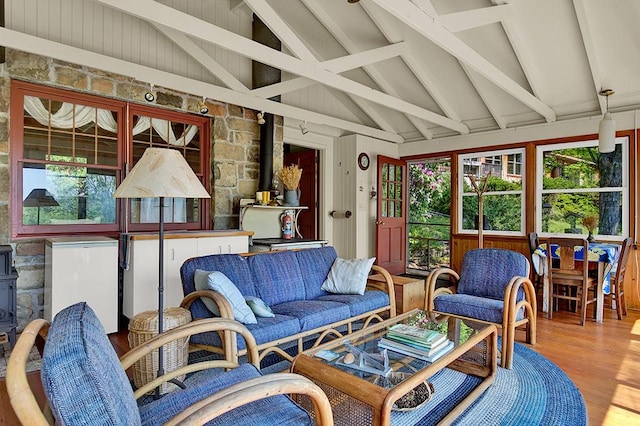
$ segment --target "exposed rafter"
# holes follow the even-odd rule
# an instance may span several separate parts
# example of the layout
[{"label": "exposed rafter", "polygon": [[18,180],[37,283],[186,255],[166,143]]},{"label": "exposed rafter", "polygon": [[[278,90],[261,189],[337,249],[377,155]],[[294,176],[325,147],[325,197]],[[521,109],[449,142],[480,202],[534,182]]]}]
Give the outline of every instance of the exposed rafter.
[{"label": "exposed rafter", "polygon": [[[584,46],[592,77],[596,94],[600,92],[600,90],[604,88],[597,56],[591,32],[591,26],[589,23],[587,10],[583,0],[573,0],[573,3],[577,19],[584,43]],[[604,96],[597,96],[602,115],[606,112],[606,102]]]},{"label": "exposed rafter", "polygon": [[0,28],[0,37],[6,47],[94,68],[113,73],[131,77],[143,82],[147,82],[163,87],[187,93],[197,94],[228,103],[297,119],[302,121],[307,120],[318,124],[322,124],[392,142],[399,143],[403,142],[403,138],[396,134],[340,119],[272,101],[211,84],[156,69],[66,45],[4,28]]},{"label": "exposed rafter", "polygon": [[439,23],[452,33],[462,31],[504,21],[513,15],[511,6],[507,5],[488,7],[443,15],[439,15]]},{"label": "exposed rafter", "polygon": [[441,26],[434,23],[433,19],[408,0],[367,0],[373,2],[434,43],[469,66],[515,98],[544,117],[549,122],[556,120],[556,115],[554,111],[511,79],[507,75],[476,52],[454,35]]},{"label": "exposed rafter", "polygon": [[461,62],[460,64],[463,69],[474,87],[476,91],[490,112],[495,121],[499,128],[504,129],[507,127],[507,124],[503,117],[500,114],[494,103],[489,97],[485,90],[482,86],[482,82],[478,74],[464,63]]},{"label": "exposed rafter", "polygon": [[138,0],[134,2],[126,0],[93,0],[145,20],[168,26],[203,40],[214,43],[224,48],[271,66],[317,81],[328,86],[388,107],[423,119],[464,134],[469,132],[467,126],[400,99],[394,97],[330,72],[317,65],[310,64],[299,59],[274,50],[232,32],[151,0]]}]

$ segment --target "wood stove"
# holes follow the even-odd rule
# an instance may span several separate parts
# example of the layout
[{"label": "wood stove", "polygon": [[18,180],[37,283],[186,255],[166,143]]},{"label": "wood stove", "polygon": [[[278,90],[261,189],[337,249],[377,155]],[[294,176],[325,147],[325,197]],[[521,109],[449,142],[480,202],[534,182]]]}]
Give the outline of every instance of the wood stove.
[{"label": "wood stove", "polygon": [[12,247],[8,245],[0,245],[0,342],[5,342],[8,340],[12,349],[15,344],[16,340],[17,316],[17,305],[16,298],[18,274],[13,266],[12,257]]}]

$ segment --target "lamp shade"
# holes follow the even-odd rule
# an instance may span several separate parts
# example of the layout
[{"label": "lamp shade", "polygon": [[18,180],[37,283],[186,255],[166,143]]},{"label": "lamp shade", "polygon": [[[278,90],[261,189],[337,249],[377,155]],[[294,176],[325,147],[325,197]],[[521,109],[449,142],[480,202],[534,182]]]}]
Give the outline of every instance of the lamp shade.
[{"label": "lamp shade", "polygon": [[607,110],[599,124],[599,153],[609,153],[615,151],[615,132],[616,134],[615,122],[611,115]]},{"label": "lamp shade", "polygon": [[171,197],[182,198],[210,198],[209,194],[180,152],[173,149],[163,148],[147,148],[140,159],[119,186],[114,193],[114,198],[140,198]]},{"label": "lamp shade", "polygon": [[59,206],[58,202],[48,190],[41,188],[37,188],[32,190],[24,200],[22,205],[25,207],[38,207],[55,206]]}]

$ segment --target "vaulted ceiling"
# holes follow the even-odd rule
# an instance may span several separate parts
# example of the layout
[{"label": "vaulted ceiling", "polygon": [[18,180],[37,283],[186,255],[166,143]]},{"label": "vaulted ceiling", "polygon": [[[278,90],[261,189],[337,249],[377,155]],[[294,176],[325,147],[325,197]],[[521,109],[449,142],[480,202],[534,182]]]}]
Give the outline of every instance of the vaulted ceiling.
[{"label": "vaulted ceiling", "polygon": [[[604,87],[616,91],[608,101],[611,112],[634,110],[640,105],[640,1],[632,0],[363,0],[353,3],[343,0],[94,0],[82,4],[82,0],[24,0],[40,11],[47,2],[47,12],[62,20],[55,8],[92,6],[93,23],[101,12],[111,24],[83,31],[99,31],[104,35],[142,23],[172,48],[173,60],[155,61],[123,53],[127,50],[85,42],[86,38],[43,30],[45,17],[20,17],[18,0],[6,0],[8,29],[0,32],[10,48],[37,50],[25,36],[34,36],[70,50],[62,49],[65,60],[87,62],[97,52],[105,65],[110,57],[139,67],[150,66],[164,74],[153,77],[168,87],[179,90],[199,89],[203,95],[313,124],[316,130],[335,135],[358,133],[397,143],[512,128],[600,115],[606,110],[605,99],[597,94]],[[251,59],[282,69],[282,83],[255,89],[251,87],[250,71]],[[283,43],[280,53],[251,40],[251,15],[256,14]],[[180,60],[190,65],[182,68],[172,63]],[[281,94],[281,104],[267,99]],[[167,79],[165,74],[181,77]]]}]

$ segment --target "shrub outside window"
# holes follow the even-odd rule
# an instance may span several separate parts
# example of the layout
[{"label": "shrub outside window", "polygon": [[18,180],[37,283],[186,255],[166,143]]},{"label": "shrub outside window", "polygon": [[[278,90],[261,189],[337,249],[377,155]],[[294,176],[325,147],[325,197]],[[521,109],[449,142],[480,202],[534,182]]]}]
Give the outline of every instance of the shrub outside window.
[{"label": "shrub outside window", "polygon": [[[474,153],[459,156],[459,175],[458,180],[460,197],[458,230],[462,233],[471,233],[478,229],[478,195],[474,190],[472,179],[476,181],[479,188],[483,188],[485,180],[488,179],[486,190],[483,194],[483,228],[488,234],[493,233],[523,235],[524,225],[524,153],[523,149],[506,150]],[[510,166],[517,158],[519,162],[519,174],[511,173],[516,170]]]},{"label": "shrub outside window", "polygon": [[539,146],[537,150],[537,187],[542,189],[537,194],[537,228],[543,236],[574,234],[587,236],[589,231],[582,223],[585,217],[595,218],[597,224],[592,233],[600,239],[618,240],[621,235],[628,235],[628,215],[623,213],[629,211],[628,188],[628,137],[616,138],[616,150],[609,154],[599,154],[598,149],[598,141],[594,140]]}]

